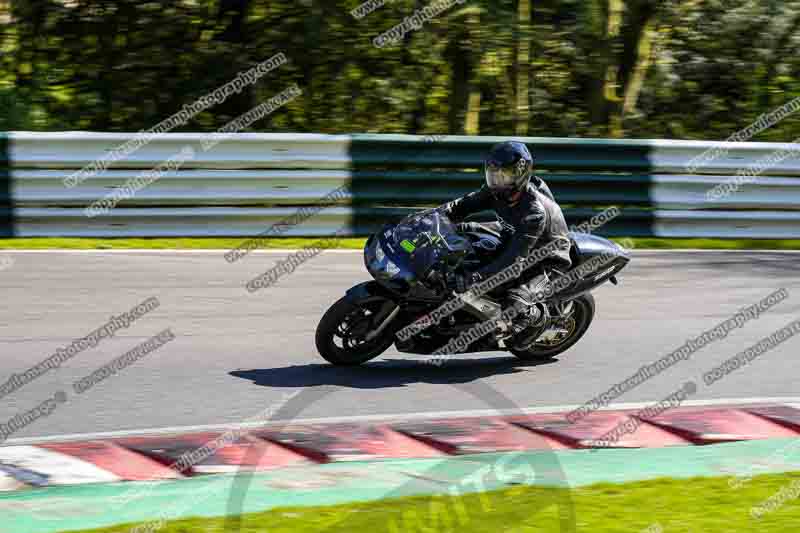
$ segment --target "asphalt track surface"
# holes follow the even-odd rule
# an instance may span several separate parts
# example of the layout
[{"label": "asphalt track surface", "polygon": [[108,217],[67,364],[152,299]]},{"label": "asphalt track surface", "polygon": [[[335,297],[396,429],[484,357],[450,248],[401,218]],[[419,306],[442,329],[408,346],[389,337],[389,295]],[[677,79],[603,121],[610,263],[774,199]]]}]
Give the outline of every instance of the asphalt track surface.
[{"label": "asphalt track surface", "polygon": [[[5,269],[0,270],[0,386],[14,373],[22,372],[78,338],[153,295],[162,305],[118,333],[0,400],[0,424],[30,409],[62,390],[68,399],[51,413],[13,434],[12,438],[216,424],[235,424],[277,404],[289,393],[301,390],[302,405],[294,407],[291,417],[320,418],[485,409],[514,406],[524,408],[583,403],[694,337],[779,288],[787,288],[790,296],[766,313],[618,398],[617,402],[656,402],[692,379],[699,385],[693,399],[800,396],[799,338],[793,338],[709,387],[703,384],[701,374],[800,316],[799,254],[774,252],[633,251],[633,262],[620,274],[620,286],[605,285],[595,292],[599,313],[583,340],[551,364],[526,364],[503,352],[458,356],[439,368],[423,362],[426,357],[403,354],[391,349],[378,359],[360,368],[334,368],[321,359],[314,348],[314,332],[321,314],[353,284],[368,279],[360,253],[326,252],[310,260],[272,287],[250,294],[243,285],[287,255],[286,251],[255,252],[233,265],[223,260],[223,251],[205,252],[67,252],[0,252]],[[71,384],[168,327],[176,339],[78,396]]]}]

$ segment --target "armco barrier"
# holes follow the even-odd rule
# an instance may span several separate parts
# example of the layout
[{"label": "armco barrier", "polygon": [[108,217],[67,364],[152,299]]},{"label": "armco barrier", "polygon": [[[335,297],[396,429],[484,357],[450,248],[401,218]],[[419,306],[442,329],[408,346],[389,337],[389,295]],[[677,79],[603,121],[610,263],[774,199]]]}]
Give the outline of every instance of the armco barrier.
[{"label": "armco barrier", "polygon": [[[385,222],[421,207],[438,204],[480,186],[482,180],[481,163],[486,150],[501,137],[447,136],[434,143],[416,135],[235,134],[207,152],[201,148],[205,134],[188,133],[163,134],[101,173],[69,189],[62,184],[64,178],[133,138],[135,134],[74,132],[46,133],[12,132],[0,141],[0,236],[241,236],[258,234],[299,206],[311,206],[336,188],[349,184],[349,192],[339,202],[285,234],[297,236],[329,235],[344,227],[344,234],[367,235]],[[800,163],[790,156],[729,195],[709,201],[705,192],[776,150],[794,150],[793,144],[690,141],[523,138],[537,156],[537,173],[549,183],[571,223],[580,222],[602,207],[618,205],[623,214],[599,232],[606,235],[692,237],[800,238]],[[179,152],[185,146],[194,147],[195,157],[122,202],[107,214],[91,218],[84,217],[83,208]],[[698,155],[715,147],[729,150],[692,173],[687,168]]]}]

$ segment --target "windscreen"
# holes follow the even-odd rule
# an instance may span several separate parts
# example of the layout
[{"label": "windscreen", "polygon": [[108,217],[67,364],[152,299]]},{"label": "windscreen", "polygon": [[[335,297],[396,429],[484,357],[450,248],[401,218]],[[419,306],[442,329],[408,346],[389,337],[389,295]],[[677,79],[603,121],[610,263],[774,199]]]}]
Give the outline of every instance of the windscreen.
[{"label": "windscreen", "polygon": [[393,236],[393,243],[395,248],[409,254],[409,266],[419,278],[424,278],[430,267],[454,254],[458,254],[467,250],[470,242],[457,234],[455,226],[445,215],[438,211],[431,210],[409,216],[396,226]]}]

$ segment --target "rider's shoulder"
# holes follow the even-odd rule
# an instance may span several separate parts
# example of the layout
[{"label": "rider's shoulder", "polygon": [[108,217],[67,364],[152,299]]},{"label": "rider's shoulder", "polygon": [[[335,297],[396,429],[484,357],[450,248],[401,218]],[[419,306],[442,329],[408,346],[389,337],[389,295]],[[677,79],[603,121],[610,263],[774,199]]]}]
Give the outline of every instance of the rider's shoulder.
[{"label": "rider's shoulder", "polygon": [[493,196],[489,187],[484,183],[479,189],[475,190],[471,193],[476,196],[483,200],[492,200]]},{"label": "rider's shoulder", "polygon": [[537,186],[531,179],[522,192],[522,201],[527,204],[536,204],[540,203],[540,196],[541,192],[539,191]]}]

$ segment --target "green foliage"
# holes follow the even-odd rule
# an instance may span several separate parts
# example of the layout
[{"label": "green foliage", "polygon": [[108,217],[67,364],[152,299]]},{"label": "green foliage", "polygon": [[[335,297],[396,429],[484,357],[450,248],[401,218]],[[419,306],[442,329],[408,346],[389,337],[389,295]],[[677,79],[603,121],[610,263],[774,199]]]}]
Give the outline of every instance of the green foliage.
[{"label": "green foliage", "polygon": [[[291,60],[224,102],[193,117],[180,131],[212,131],[296,82],[304,94],[252,126],[252,131],[300,132],[464,133],[470,115],[475,119],[478,134],[513,135],[518,121],[527,121],[529,135],[722,139],[798,95],[800,2],[793,0],[619,0],[623,8],[619,30],[609,30],[610,0],[531,0],[531,20],[517,21],[518,0],[471,0],[455,5],[403,36],[400,42],[377,49],[372,39],[429,3],[422,0],[392,0],[359,20],[349,12],[364,0],[160,0],[0,0],[0,125],[1,129],[131,131],[149,128],[259,62],[281,51]],[[753,140],[790,141],[800,136],[799,113],[758,134]],[[520,82],[528,86],[528,108],[518,108],[516,92]],[[530,45],[529,64],[521,69],[519,50],[523,40]],[[640,88],[630,82],[638,68],[644,78]],[[652,51],[645,46],[648,37],[653,39]]]}]

